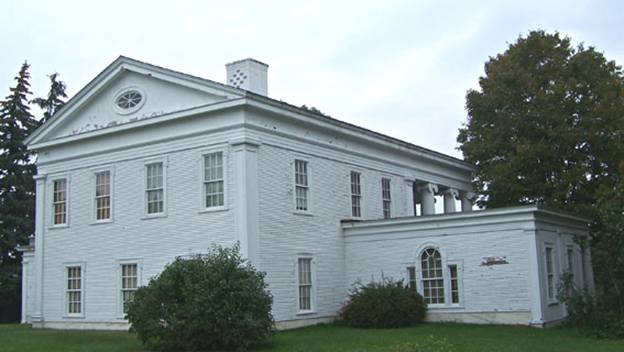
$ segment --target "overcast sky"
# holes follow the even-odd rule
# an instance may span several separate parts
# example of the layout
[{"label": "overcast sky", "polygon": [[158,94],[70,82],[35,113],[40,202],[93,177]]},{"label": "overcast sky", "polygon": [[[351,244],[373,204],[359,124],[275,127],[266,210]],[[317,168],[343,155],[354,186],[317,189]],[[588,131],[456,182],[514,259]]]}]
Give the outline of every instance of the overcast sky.
[{"label": "overcast sky", "polygon": [[466,90],[477,87],[487,58],[501,52],[520,35],[534,29],[556,30],[571,37],[574,43],[582,42],[595,47],[620,64],[624,64],[624,1],[483,1],[471,3],[467,1],[313,1],[298,3],[294,1],[162,1],[24,1],[3,0],[0,6],[0,98],[5,97],[21,64],[26,59],[31,65],[32,82],[35,95],[45,95],[48,88],[46,75],[57,71],[67,84],[69,96],[73,95],[120,54],[158,65],[222,82],[226,81],[224,63],[251,56],[269,65],[269,96],[297,105],[314,106],[334,117],[426,147],[455,156],[462,156],[456,149],[457,130],[466,119],[464,101]]}]

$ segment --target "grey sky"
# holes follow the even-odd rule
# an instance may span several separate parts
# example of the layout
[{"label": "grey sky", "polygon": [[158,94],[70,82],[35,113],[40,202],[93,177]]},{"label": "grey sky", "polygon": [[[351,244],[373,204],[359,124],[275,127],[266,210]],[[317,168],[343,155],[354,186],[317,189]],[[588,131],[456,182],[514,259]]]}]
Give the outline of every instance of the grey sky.
[{"label": "grey sky", "polygon": [[315,106],[331,116],[423,146],[456,156],[461,154],[455,150],[457,130],[465,120],[464,101],[466,90],[477,87],[478,78],[483,72],[483,64],[489,57],[501,52],[520,35],[532,29],[556,30],[571,37],[575,43],[583,42],[605,52],[606,57],[624,65],[624,1],[482,1],[478,2],[406,1],[314,1],[298,3],[294,1],[214,1],[106,1],[3,1],[0,5],[0,30],[3,53],[0,57],[0,98],[6,96],[21,63],[26,59],[32,64],[33,88],[36,95],[47,94],[47,73],[59,72],[71,96],[120,54],[188,73],[223,82],[225,78],[225,63],[250,56],[269,64],[269,96],[297,105]]}]

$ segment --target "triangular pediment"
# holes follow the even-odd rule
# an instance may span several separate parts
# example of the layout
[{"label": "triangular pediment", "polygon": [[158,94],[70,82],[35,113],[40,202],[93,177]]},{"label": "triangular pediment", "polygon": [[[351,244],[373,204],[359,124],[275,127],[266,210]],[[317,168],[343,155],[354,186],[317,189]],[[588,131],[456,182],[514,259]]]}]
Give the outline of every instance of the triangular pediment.
[{"label": "triangular pediment", "polygon": [[91,132],[150,119],[157,121],[158,117],[168,115],[177,112],[239,98],[242,94],[238,89],[226,86],[218,83],[169,70],[124,57],[120,57],[108,67],[74,97],[50,120],[29,137],[28,144],[32,145],[83,134],[87,135]]}]

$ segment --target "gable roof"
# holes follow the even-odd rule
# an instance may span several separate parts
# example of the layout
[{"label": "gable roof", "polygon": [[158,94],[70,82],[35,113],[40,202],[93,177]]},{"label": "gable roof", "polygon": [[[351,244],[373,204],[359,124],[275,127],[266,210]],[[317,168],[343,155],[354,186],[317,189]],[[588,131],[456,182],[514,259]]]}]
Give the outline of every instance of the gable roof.
[{"label": "gable roof", "polygon": [[218,95],[226,94],[230,99],[244,99],[249,104],[255,103],[259,106],[273,108],[284,112],[288,112],[305,117],[359,134],[375,140],[382,141],[408,150],[428,159],[446,164],[451,164],[470,171],[474,169],[473,165],[461,159],[423,147],[347,122],[275,99],[271,98],[215,81],[166,68],[124,56],[119,56],[67,102],[54,116],[27,137],[25,143],[30,146],[39,142],[56,126],[82,103],[95,94],[109,82],[113,80],[124,70],[130,70],[151,75],[156,75],[160,78],[173,81]]}]

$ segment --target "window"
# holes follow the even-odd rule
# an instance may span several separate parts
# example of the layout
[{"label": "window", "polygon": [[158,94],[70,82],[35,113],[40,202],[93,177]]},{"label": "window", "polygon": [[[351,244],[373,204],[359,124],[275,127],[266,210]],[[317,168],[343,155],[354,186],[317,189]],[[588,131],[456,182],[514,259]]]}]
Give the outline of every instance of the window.
[{"label": "window", "polygon": [[136,291],[138,287],[138,266],[135,262],[130,264],[121,264],[121,294],[122,312],[125,313],[127,312],[127,305],[133,298]]},{"label": "window", "polygon": [[440,253],[436,249],[430,248],[422,252],[421,261],[423,296],[426,304],[445,304],[444,283],[442,260]]},{"label": "window", "polygon": [[78,315],[82,314],[82,266],[71,266],[66,268],[67,278],[66,300],[67,304],[67,315]]},{"label": "window", "polygon": [[148,215],[164,213],[164,187],[163,164],[162,162],[158,162],[154,163],[146,164],[146,211]]},{"label": "window", "polygon": [[459,295],[458,272],[458,266],[455,264],[451,264],[453,265],[448,265],[450,283],[451,303],[454,304],[459,304]]},{"label": "window", "polygon": [[113,99],[113,110],[117,113],[122,115],[126,115],[131,114],[138,111],[145,104],[146,98],[145,94],[140,88],[136,87],[125,87],[115,95]]},{"label": "window", "polygon": [[299,310],[304,312],[307,311],[312,311],[313,307],[312,302],[312,294],[313,290],[312,283],[312,258],[298,258],[298,274]]},{"label": "window", "polygon": [[58,225],[67,224],[67,181],[68,180],[64,179],[53,180],[53,224]]},{"label": "window", "polygon": [[573,246],[568,246],[566,250],[567,262],[567,268],[568,272],[572,275],[573,278],[574,274],[574,250]]},{"label": "window", "polygon": [[351,215],[354,217],[361,217],[361,190],[360,177],[360,173],[352,171],[350,175],[351,191],[351,206],[352,210]]},{"label": "window", "polygon": [[95,174],[95,207],[96,221],[107,220],[111,219],[111,175],[110,171],[103,171]]},{"label": "window", "polygon": [[415,266],[409,266],[405,269],[407,269],[408,281],[408,287],[413,290],[416,290],[417,288],[416,270]]},{"label": "window", "polygon": [[555,281],[554,264],[553,247],[545,247],[545,262],[546,266],[547,286],[547,296],[550,302],[555,300]]},{"label": "window", "polygon": [[301,211],[309,211],[308,198],[309,189],[308,176],[308,162],[301,160],[295,160],[295,192],[296,210]]},{"label": "window", "polygon": [[384,219],[389,219],[391,216],[391,200],[390,183],[390,179],[386,178],[382,178],[382,195],[383,211],[383,215]]},{"label": "window", "polygon": [[204,207],[207,208],[219,207],[224,206],[224,187],[223,152],[215,152],[204,156],[204,175],[203,179],[204,185]]}]

